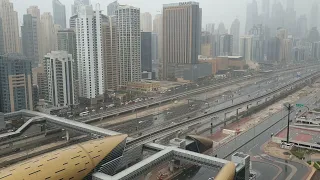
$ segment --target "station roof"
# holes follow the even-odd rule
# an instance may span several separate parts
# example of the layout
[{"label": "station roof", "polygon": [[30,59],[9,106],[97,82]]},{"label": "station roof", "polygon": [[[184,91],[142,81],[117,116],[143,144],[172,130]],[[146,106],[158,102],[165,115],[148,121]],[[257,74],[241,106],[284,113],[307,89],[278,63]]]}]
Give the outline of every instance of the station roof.
[{"label": "station roof", "polygon": [[1,170],[0,173],[0,180],[18,180],[22,179],[26,180],[47,179],[82,179],[88,175],[99,163],[102,160],[113,150],[121,143],[127,139],[127,135],[119,135],[115,136],[112,136],[100,139],[93,140],[61,149],[48,153],[39,156],[19,163]]}]

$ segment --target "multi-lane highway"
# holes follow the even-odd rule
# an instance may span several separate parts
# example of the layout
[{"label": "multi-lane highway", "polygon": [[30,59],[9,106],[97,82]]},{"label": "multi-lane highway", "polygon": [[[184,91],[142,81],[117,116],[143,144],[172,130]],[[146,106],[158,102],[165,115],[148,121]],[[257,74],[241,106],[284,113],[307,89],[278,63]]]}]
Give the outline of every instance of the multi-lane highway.
[{"label": "multi-lane highway", "polygon": [[[261,77],[263,75],[256,75],[258,76],[250,77],[243,77],[225,82],[224,82],[217,84],[198,88],[173,94],[171,95],[160,97],[155,99],[137,103],[132,105],[126,105],[126,106],[110,110],[104,113],[101,113],[90,115],[90,117],[81,117],[74,119],[85,123],[89,123],[100,119],[115,116],[124,113],[134,111],[143,108],[167,102],[172,100],[191,96],[192,95],[197,94],[222,87],[233,84],[245,81],[246,80],[253,78]],[[305,69],[305,66],[304,68],[292,69],[292,68],[285,70],[279,70],[272,73],[273,75],[276,74],[283,74],[291,72],[294,72]]]},{"label": "multi-lane highway", "polygon": [[[247,86],[238,89],[232,92],[231,91],[221,96],[215,97],[211,99],[207,99],[205,105],[204,101],[196,101],[190,104],[191,107],[187,104],[181,106],[176,108],[168,109],[162,113],[160,117],[157,115],[153,116],[153,115],[145,117],[140,118],[107,128],[124,133],[127,133],[133,136],[140,134],[146,134],[151,132],[158,128],[163,128],[170,125],[170,123],[178,123],[185,120],[185,118],[191,118],[204,113],[198,109],[208,110],[208,106],[213,106],[212,110],[221,109],[229,106],[233,103],[240,102],[247,99],[253,98],[259,95],[267,92],[278,86],[284,85],[285,83],[289,83],[290,81],[295,79],[296,75],[295,73],[290,73],[280,77],[276,76],[269,79],[264,79],[263,81],[257,82]],[[201,95],[197,95],[194,99],[203,99],[207,96],[205,93]],[[223,117],[219,119],[223,121]]]},{"label": "multi-lane highway", "polygon": [[126,105],[126,106],[110,110],[105,113],[91,115],[88,120],[88,117],[82,117],[75,119],[78,121],[84,122],[85,123],[89,123],[94,121],[98,119],[98,120],[102,118],[106,118],[124,113],[141,109],[147,107],[163,103],[176,99],[185,97],[189,96],[193,94],[197,94],[203,92],[218,88],[232,84],[242,82],[248,79],[250,79],[253,77],[249,78],[250,77],[244,78],[242,78],[244,77],[229,81],[205,87],[198,88],[191,90],[167,96],[161,97],[155,99],[142,102],[131,105]]},{"label": "multi-lane highway", "polygon": [[[116,131],[126,133],[134,137],[139,134],[145,134],[150,133],[157,128],[163,128],[170,125],[170,123],[178,123],[185,120],[185,118],[192,118],[198,115],[204,114],[199,109],[208,110],[208,106],[214,106],[214,109],[220,109],[228,106],[233,103],[236,103],[248,98],[257,96],[258,94],[262,94],[270,91],[278,85],[290,82],[290,80],[294,78],[296,74],[292,73],[284,76],[273,78],[263,80],[244,87],[239,88],[232,92],[225,93],[214,98],[206,99],[207,95],[206,94],[196,95],[196,97],[190,99],[196,99],[196,100],[189,104],[185,104],[181,106],[166,110],[162,113],[158,115],[152,115],[125,122],[115,126],[111,126],[105,127]],[[198,101],[197,99],[205,100],[206,101]],[[224,118],[222,116],[221,120]]]},{"label": "multi-lane highway", "polygon": [[130,146],[134,146],[148,142],[165,136],[182,129],[186,129],[191,126],[196,124],[210,121],[212,117],[222,113],[224,114],[246,106],[250,104],[253,104],[261,102],[262,100],[266,100],[268,98],[273,98],[281,92],[288,91],[286,90],[291,90],[292,87],[305,82],[307,80],[316,76],[320,76],[318,72],[310,74],[312,73],[309,72],[308,74],[303,74],[301,78],[298,80],[291,83],[286,84],[276,89],[266,93],[257,95],[257,97],[251,97],[249,98],[251,99],[242,101],[243,102],[235,103],[235,102],[227,107],[223,107],[222,109],[215,109],[211,112],[209,111],[204,113],[206,114],[195,118],[192,118],[179,123],[174,124],[170,124],[170,126],[162,128],[158,128],[151,133],[148,132],[148,133],[141,136],[131,141],[127,144],[130,148]]}]

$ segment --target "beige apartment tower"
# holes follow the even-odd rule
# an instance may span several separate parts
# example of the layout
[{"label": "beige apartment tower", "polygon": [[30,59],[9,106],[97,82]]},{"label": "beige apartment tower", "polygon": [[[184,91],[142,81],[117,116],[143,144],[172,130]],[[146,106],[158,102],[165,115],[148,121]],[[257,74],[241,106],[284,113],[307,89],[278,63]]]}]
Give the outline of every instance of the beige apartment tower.
[{"label": "beige apartment tower", "polygon": [[116,17],[114,16],[107,16],[107,21],[102,23],[102,45],[103,51],[104,71],[105,77],[104,79],[105,91],[110,91],[117,90],[118,88],[119,78],[118,57],[118,43],[117,34]]},{"label": "beige apartment tower", "polygon": [[18,14],[13,8],[13,3],[12,3],[8,0],[0,0],[0,17],[2,20],[3,31],[4,51],[6,53],[16,53],[21,51],[20,46],[19,31],[18,18]]},{"label": "beige apartment tower", "polygon": [[141,19],[140,23],[141,21],[141,31],[144,32],[152,32],[152,15],[148,12],[144,12],[146,13],[142,13],[141,16],[140,21]]},{"label": "beige apartment tower", "polygon": [[168,72],[168,66],[179,64],[198,64],[198,56],[200,53],[200,45],[201,27],[202,11],[199,7],[199,3],[195,2],[184,2],[180,3],[167,4],[163,5],[163,70],[163,78],[166,79]]},{"label": "beige apartment tower", "polygon": [[55,25],[53,22],[53,17],[50,12],[46,12],[41,15],[40,25],[41,23],[41,31],[40,29],[41,34],[40,53],[40,57],[42,57],[43,58],[46,54],[51,52],[57,50],[57,30],[59,30],[59,25]]}]

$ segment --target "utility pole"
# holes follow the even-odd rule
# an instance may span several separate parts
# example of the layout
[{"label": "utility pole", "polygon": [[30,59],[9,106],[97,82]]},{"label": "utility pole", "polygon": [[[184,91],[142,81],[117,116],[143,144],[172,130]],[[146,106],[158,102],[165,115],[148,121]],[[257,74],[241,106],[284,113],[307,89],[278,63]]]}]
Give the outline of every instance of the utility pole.
[{"label": "utility pole", "polygon": [[288,122],[287,127],[287,143],[289,143],[289,132],[290,128],[289,130],[290,120],[290,115],[292,108],[293,110],[293,105],[289,103],[285,103],[284,106],[287,110],[288,112],[288,120],[287,124]]}]

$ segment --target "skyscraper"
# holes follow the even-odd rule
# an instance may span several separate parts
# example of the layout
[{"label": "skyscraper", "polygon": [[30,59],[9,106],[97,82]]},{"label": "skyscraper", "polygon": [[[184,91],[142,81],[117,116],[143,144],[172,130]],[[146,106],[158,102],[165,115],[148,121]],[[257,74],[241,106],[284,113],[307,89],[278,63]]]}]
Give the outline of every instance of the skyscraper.
[{"label": "skyscraper", "polygon": [[112,16],[115,15],[115,11],[118,9],[119,5],[120,4],[116,1],[118,0],[115,1],[111,3],[107,6],[107,14],[108,16]]},{"label": "skyscraper", "polygon": [[249,30],[256,24],[258,24],[259,20],[257,3],[256,0],[252,0],[252,3],[250,3],[247,5],[246,22],[245,31],[247,34]]},{"label": "skyscraper", "polygon": [[287,0],[287,11],[290,11],[296,9],[294,8],[295,6],[295,0]]},{"label": "skyscraper", "polygon": [[[73,59],[77,59],[77,55],[76,38],[76,34],[74,30],[72,29],[60,29],[62,30],[58,30],[57,35],[57,50],[60,51],[67,51],[69,55],[70,54],[71,54]],[[77,63],[73,66],[76,67],[77,67]]]},{"label": "skyscraper", "polygon": [[162,14],[159,14],[155,15],[153,22],[153,32],[158,34],[159,37],[162,33],[163,21],[162,17],[163,18]]},{"label": "skyscraper", "polygon": [[262,13],[263,23],[262,21],[263,25],[267,26],[265,25],[269,25],[270,11],[270,0],[263,0],[262,3]]},{"label": "skyscraper", "polygon": [[227,33],[228,33],[228,31],[225,27],[224,23],[220,22],[217,30],[217,34],[221,35]]},{"label": "skyscraper", "polygon": [[55,107],[60,107],[72,105],[74,104],[75,100],[74,86],[73,61],[72,55],[67,53],[66,51],[53,51],[45,55],[43,63],[45,71],[47,82],[47,93],[45,97],[46,102],[50,104]]},{"label": "skyscraper", "polygon": [[214,23],[210,23],[206,25],[206,31],[210,33],[210,34],[214,34],[215,32],[215,24]]},{"label": "skyscraper", "polygon": [[210,32],[205,31],[207,32],[202,32],[201,39],[201,53],[199,53],[203,56],[210,57],[215,57],[215,35],[210,33]]},{"label": "skyscraper", "polygon": [[23,26],[21,26],[22,41],[22,45],[23,53],[27,58],[28,59],[32,61],[32,67],[36,67],[42,62],[39,62],[38,42],[37,22],[37,18],[29,14],[27,14],[23,16]]},{"label": "skyscraper", "polygon": [[252,36],[244,36],[240,37],[240,56],[242,56],[247,63],[251,61],[252,61]]},{"label": "skyscraper", "polygon": [[80,101],[85,101],[89,100],[91,104],[96,104],[99,100],[103,100],[104,88],[104,69],[102,55],[102,42],[101,25],[103,20],[99,5],[96,5],[96,11],[93,10],[92,6],[81,6],[79,12],[78,16],[76,20],[76,28],[77,50],[78,67],[79,81],[79,97]]},{"label": "skyscraper", "polygon": [[153,72],[152,71],[152,33],[150,32],[141,32],[141,67],[141,71]]},{"label": "skyscraper", "polygon": [[59,25],[63,28],[66,28],[66,12],[65,5],[64,5],[58,0],[52,0],[53,11],[54,23]]},{"label": "skyscraper", "polygon": [[19,33],[18,18],[18,14],[13,8],[13,3],[12,3],[8,0],[0,0],[0,17],[2,20],[3,32],[4,52],[7,53],[16,53],[21,51],[20,46]]},{"label": "skyscraper", "polygon": [[308,31],[307,20],[307,16],[305,15],[301,15],[297,20],[297,30],[296,34],[298,38],[302,38],[306,36]]},{"label": "skyscraper", "polygon": [[119,79],[118,56],[118,41],[117,32],[116,17],[114,16],[107,16],[107,21],[102,23],[102,41],[103,53],[105,81],[104,86],[105,84],[105,91],[109,91],[116,90],[118,89]]},{"label": "skyscraper", "polygon": [[133,82],[141,80],[141,44],[140,21],[140,9],[138,8],[126,5],[120,5],[116,11],[118,38],[118,42],[119,46],[118,47],[119,69],[119,86],[126,86],[128,82]]},{"label": "skyscraper", "polygon": [[158,34],[156,33],[152,33],[152,43],[151,47],[152,51],[152,59],[153,61],[157,61],[159,60],[158,47]]},{"label": "skyscraper", "polygon": [[288,39],[288,32],[287,30],[283,28],[279,28],[277,31],[277,37],[280,41],[280,50],[279,57],[278,61],[281,63],[288,63],[286,62],[291,61],[291,53],[293,46],[292,48],[292,43],[291,39]]},{"label": "skyscraper", "polygon": [[315,1],[314,2],[312,5],[310,13],[309,24],[309,29],[314,28],[312,27],[317,27],[318,29],[319,25],[319,6],[318,8],[319,4]]},{"label": "skyscraper", "polygon": [[266,40],[268,39],[267,31],[268,29],[264,26],[261,24],[253,26],[249,32],[249,35],[252,35],[252,60],[256,62],[261,62],[264,60],[265,54],[267,50],[266,44]]},{"label": "skyscraper", "polygon": [[279,38],[275,37],[273,37],[267,40],[267,60],[271,62],[275,62],[279,60],[280,50],[280,42]]},{"label": "skyscraper", "polygon": [[39,99],[45,99],[45,95],[47,94],[47,82],[45,73],[43,65],[43,57],[42,60],[42,64],[35,68],[32,68],[32,72],[33,82],[34,85],[37,85],[38,89],[38,95]]},{"label": "skyscraper", "polygon": [[79,11],[81,6],[86,6],[90,5],[90,1],[88,0],[74,0],[74,3],[71,7],[72,16],[75,15],[77,15]]},{"label": "skyscraper", "polygon": [[296,12],[294,8],[294,0],[287,0],[287,7],[285,19],[284,23],[284,27],[287,28],[289,33],[291,34],[295,34],[296,32]]},{"label": "skyscraper", "polygon": [[152,32],[152,15],[148,12],[144,12],[146,13],[142,13],[141,16],[140,20],[141,24],[141,31],[146,32]]},{"label": "skyscraper", "polygon": [[317,62],[320,58],[320,42],[313,42],[312,44],[311,57],[314,59],[312,60],[317,60]]},{"label": "skyscraper", "polygon": [[285,16],[285,12],[283,6],[280,2],[275,1],[272,7],[272,11],[270,27],[272,35],[275,35],[278,28],[283,27],[284,27]]},{"label": "skyscraper", "polygon": [[8,53],[4,55],[0,55],[0,80],[1,78],[0,85],[0,111],[5,113],[17,111],[24,109],[33,110],[32,84],[32,74],[31,61],[24,56],[20,54],[16,53]]},{"label": "skyscraper", "polygon": [[41,27],[40,18],[41,20],[40,15],[40,11],[38,7],[36,6],[30,6],[27,10],[27,14],[29,14],[34,18],[36,18],[37,24],[36,22],[37,30],[37,35],[38,47],[39,61],[41,65],[43,58],[44,57],[39,55],[41,55],[41,46],[40,48],[41,42]]},{"label": "skyscraper", "polygon": [[152,72],[154,72],[154,77],[152,78],[158,79],[159,77],[159,69],[160,71],[159,63],[160,65],[159,56],[158,47],[159,41],[158,34],[156,33],[152,33],[152,40],[151,44],[152,43],[151,47],[152,55]]},{"label": "skyscraper", "polygon": [[230,33],[233,37],[233,55],[239,55],[239,49],[240,33],[240,21],[237,19],[235,19],[232,24],[230,29]]},{"label": "skyscraper", "polygon": [[233,51],[233,36],[229,34],[222,34],[224,35],[220,35],[220,39],[219,46],[220,46],[219,51],[220,51],[219,55],[222,56],[231,56]]},{"label": "skyscraper", "polygon": [[4,54],[4,46],[3,35],[3,31],[2,20],[0,17],[0,55]]},{"label": "skyscraper", "polygon": [[75,95],[74,104],[78,104],[79,85],[78,74],[77,52],[76,41],[76,34],[74,30],[72,29],[62,29],[64,30],[59,30],[57,34],[57,47],[58,51],[66,51],[67,53],[72,55],[73,63],[73,71],[74,81],[73,79],[74,87],[74,91]]},{"label": "skyscraper", "polygon": [[163,61],[162,57],[163,53],[162,54],[163,47],[162,49],[163,39],[163,18],[162,14],[156,14],[153,21],[153,32],[156,33],[158,38],[157,42],[157,46],[158,68],[157,66],[158,71],[158,75],[159,79],[163,79]]},{"label": "skyscraper", "polygon": [[315,42],[320,41],[320,35],[318,29],[315,27],[313,27],[308,33],[306,40],[309,42]]},{"label": "skyscraper", "polygon": [[163,59],[164,77],[166,80],[167,74],[167,66],[170,64],[194,64],[198,63],[198,56],[200,53],[201,22],[202,14],[201,10],[199,7],[199,3],[195,2],[189,2],[185,3],[181,3],[165,4],[163,7]]},{"label": "skyscraper", "polygon": [[40,19],[41,25],[41,31],[40,36],[41,34],[40,53],[40,57],[45,57],[43,56],[50,52],[56,50],[57,44],[55,37],[56,37],[56,29],[54,25],[53,20],[51,13],[47,12],[46,12],[41,15],[41,21]]}]

